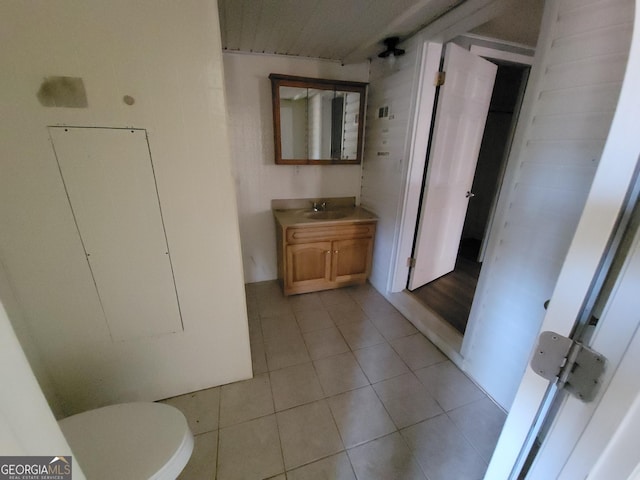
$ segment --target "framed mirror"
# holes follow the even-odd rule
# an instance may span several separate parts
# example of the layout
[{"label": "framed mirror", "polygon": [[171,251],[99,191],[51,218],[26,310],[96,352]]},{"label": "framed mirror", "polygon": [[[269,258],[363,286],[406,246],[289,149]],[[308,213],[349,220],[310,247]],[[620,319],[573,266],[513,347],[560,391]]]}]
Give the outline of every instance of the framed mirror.
[{"label": "framed mirror", "polygon": [[367,83],[319,79],[275,74],[271,74],[272,96],[274,127],[275,163],[299,165],[310,164],[356,164],[361,163],[364,128],[366,89]]}]

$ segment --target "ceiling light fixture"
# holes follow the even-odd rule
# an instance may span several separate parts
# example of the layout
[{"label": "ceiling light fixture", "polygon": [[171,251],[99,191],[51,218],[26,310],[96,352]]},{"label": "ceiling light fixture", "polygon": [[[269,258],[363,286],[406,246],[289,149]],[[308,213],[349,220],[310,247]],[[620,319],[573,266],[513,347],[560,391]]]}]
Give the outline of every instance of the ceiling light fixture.
[{"label": "ceiling light fixture", "polygon": [[397,48],[397,46],[400,41],[399,37],[388,37],[383,40],[383,44],[386,46],[386,50],[377,55],[379,56],[377,57],[384,58],[391,56],[395,57],[403,55],[405,52],[405,50]]}]

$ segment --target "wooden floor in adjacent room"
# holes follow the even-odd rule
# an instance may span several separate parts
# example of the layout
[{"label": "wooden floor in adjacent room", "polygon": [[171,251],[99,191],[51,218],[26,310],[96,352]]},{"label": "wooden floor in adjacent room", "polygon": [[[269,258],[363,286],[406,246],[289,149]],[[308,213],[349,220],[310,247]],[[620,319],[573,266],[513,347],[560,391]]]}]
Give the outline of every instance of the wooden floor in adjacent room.
[{"label": "wooden floor in adjacent room", "polygon": [[459,253],[454,271],[439,278],[411,292],[416,298],[444,319],[464,335],[476,287],[482,264],[467,257],[476,258],[461,249]]}]

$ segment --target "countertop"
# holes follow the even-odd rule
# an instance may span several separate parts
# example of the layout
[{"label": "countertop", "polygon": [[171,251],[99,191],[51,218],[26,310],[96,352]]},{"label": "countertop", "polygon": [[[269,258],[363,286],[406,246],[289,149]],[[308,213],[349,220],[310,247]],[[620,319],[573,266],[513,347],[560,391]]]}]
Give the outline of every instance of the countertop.
[{"label": "countertop", "polygon": [[337,206],[335,207],[329,207],[325,210],[316,212],[309,208],[283,209],[274,209],[273,214],[277,222],[284,227],[298,226],[323,225],[347,223],[355,223],[376,221],[377,217],[374,214],[363,208],[358,206]]}]

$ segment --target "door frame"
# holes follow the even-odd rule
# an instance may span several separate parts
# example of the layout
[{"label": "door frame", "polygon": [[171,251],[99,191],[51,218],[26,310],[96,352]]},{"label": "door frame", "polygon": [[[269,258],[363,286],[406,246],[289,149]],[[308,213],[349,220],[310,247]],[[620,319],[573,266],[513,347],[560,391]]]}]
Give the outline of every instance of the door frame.
[{"label": "door frame", "polygon": [[[413,243],[412,262],[407,281],[407,289],[412,291],[454,270],[460,243],[469,206],[473,181],[475,177],[480,150],[485,131],[498,68],[496,64],[471,52],[462,46],[450,41],[445,47],[441,65],[452,84],[437,94],[437,105],[433,110],[431,127],[427,135],[429,152],[423,176],[419,211]],[[452,135],[467,140],[455,146],[446,140]],[[434,256],[434,251],[439,251],[438,255]]]},{"label": "door frame", "polygon": [[[590,460],[598,457],[634,398],[640,391],[640,381],[635,373],[640,356],[640,320],[637,314],[637,287],[640,280],[640,206],[638,202],[640,191],[640,179],[636,172],[632,188],[620,214],[612,237],[584,305],[580,318],[573,328],[577,339],[586,343],[596,351],[606,357],[605,370],[599,381],[600,387],[593,401],[586,403],[559,391],[550,410],[546,410],[546,402],[538,411],[538,416],[544,423],[543,430],[545,434],[527,473],[532,478],[586,478],[593,465]],[[587,323],[595,314],[599,319],[595,328]],[[538,433],[536,425],[530,430],[529,439]],[[589,438],[588,430],[597,432],[596,437]],[[528,453],[528,444],[521,453]],[[618,474],[611,478],[625,478]]]},{"label": "door frame", "polygon": [[[411,256],[418,215],[419,202],[426,159],[428,141],[422,133],[430,130],[436,88],[432,81],[439,69],[443,44],[459,36],[463,36],[476,27],[489,21],[503,13],[516,0],[468,0],[427,26],[418,34],[416,66],[417,73],[413,86],[412,96],[415,106],[410,116],[406,148],[407,156],[406,169],[402,174],[404,179],[403,190],[398,208],[392,248],[390,253],[389,272],[384,289],[384,296],[408,318],[420,319],[415,326],[453,362],[459,367],[463,368],[462,346],[463,336],[453,327],[426,308],[412,295],[405,291],[409,268],[408,260]],[[515,45],[504,42],[506,49]]]},{"label": "door frame", "polygon": [[419,55],[420,64],[417,84],[416,103],[410,140],[408,170],[405,181],[405,188],[394,264],[387,290],[392,293],[401,292],[405,290],[409,273],[409,267],[407,259],[411,257],[418,219],[423,180],[429,143],[429,138],[436,97],[436,86],[433,80],[439,71],[443,47],[442,43],[425,41]]},{"label": "door frame", "polygon": [[[423,132],[430,132],[436,98],[436,87],[433,80],[439,70],[444,44],[425,40],[419,54],[419,70],[417,83],[416,104],[410,137],[408,171],[405,180],[405,189],[397,237],[390,275],[387,287],[387,297],[393,304],[411,317],[421,318],[420,325],[415,325],[424,334],[459,367],[463,369],[463,335],[441,318],[419,302],[406,289],[410,268],[407,259],[412,256],[420,206],[420,199],[430,137]],[[506,150],[500,180],[501,185],[506,177],[509,146]],[[498,59],[503,55],[509,56],[509,52],[485,47],[483,53],[493,52]],[[535,61],[533,57],[530,62],[521,62],[520,57],[508,57],[512,61],[528,67]],[[503,45],[507,49],[515,47],[512,43],[492,40],[493,45]],[[512,126],[509,142],[513,143],[513,136],[518,122],[517,117]],[[492,227],[497,210],[493,208],[487,228]],[[523,108],[523,103],[521,98],[517,108]],[[497,189],[495,203],[500,192],[500,185]],[[491,233],[489,230],[484,236],[488,239]],[[530,74],[525,81],[531,82]],[[475,37],[468,37],[473,41]],[[456,36],[466,36],[462,34]]]},{"label": "door frame", "polygon": [[[498,200],[504,182],[508,161],[510,157],[510,153],[524,100],[524,96],[531,72],[534,57],[494,49],[475,45],[470,45],[470,52],[487,59],[504,60],[511,62],[518,65],[522,68],[522,77],[513,115],[500,165],[489,214],[481,244],[478,259],[479,262],[483,262],[488,246],[493,227],[498,205]],[[469,36],[471,39],[476,38],[473,36]]]},{"label": "door frame", "polygon": [[[440,62],[445,44],[454,38],[449,38],[446,42],[424,41],[419,56],[419,69],[417,82],[416,103],[411,129],[408,166],[405,184],[403,203],[401,209],[395,253],[392,262],[391,274],[386,288],[391,294],[405,291],[409,270],[407,259],[411,257],[418,218],[419,205],[429,143],[426,133],[430,131],[434,111],[436,87],[433,80],[440,68]],[[534,57],[527,61],[525,56],[487,47],[479,47],[473,53],[484,58],[506,59],[524,66],[532,66]],[[500,42],[492,39],[492,44],[503,45],[507,48],[515,46],[509,42]],[[483,37],[462,35],[472,41]],[[491,215],[495,215],[495,208]]]}]

